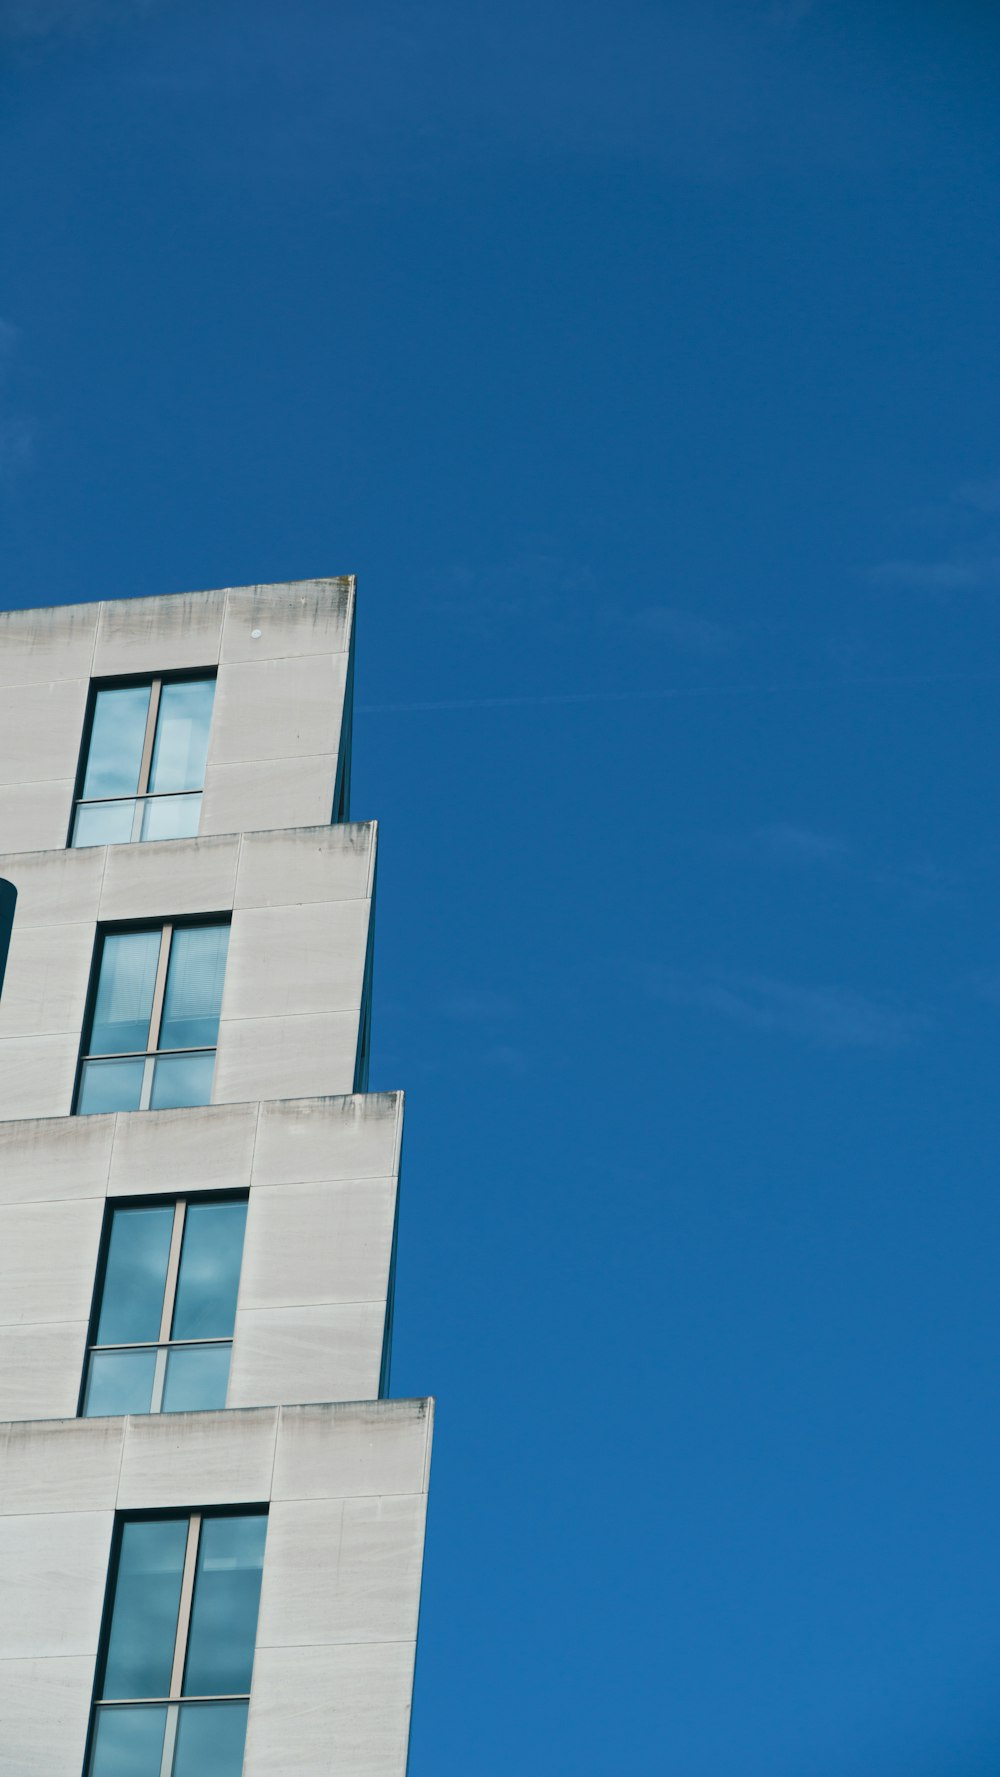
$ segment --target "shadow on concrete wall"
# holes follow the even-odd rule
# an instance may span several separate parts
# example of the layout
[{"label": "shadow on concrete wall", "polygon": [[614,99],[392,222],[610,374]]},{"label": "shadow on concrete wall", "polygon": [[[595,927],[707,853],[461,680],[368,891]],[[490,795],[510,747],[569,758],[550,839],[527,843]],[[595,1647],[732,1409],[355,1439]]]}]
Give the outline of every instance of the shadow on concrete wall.
[{"label": "shadow on concrete wall", "polygon": [[0,879],[0,994],[2,994],[4,977],[17,897],[17,891],[13,884],[5,879]]}]

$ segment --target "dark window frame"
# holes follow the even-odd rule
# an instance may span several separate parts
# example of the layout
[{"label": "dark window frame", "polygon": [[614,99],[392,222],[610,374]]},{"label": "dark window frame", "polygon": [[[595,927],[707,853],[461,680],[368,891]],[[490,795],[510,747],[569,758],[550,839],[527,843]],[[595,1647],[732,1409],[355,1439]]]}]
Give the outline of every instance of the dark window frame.
[{"label": "dark window frame", "polygon": [[[106,1199],[95,1277],[95,1281],[76,1416],[83,1418],[92,1356],[95,1351],[149,1348],[168,1352],[175,1348],[227,1344],[232,1348],[236,1330],[227,1338],[176,1340],[163,1336],[164,1325],[172,1325],[187,1209],[193,1205],[235,1203],[249,1204],[249,1190],[243,1189],[169,1191]],[[134,1341],[126,1346],[97,1343],[97,1334],[103,1305],[114,1215],[121,1209],[174,1208],[175,1215],[161,1320],[161,1337],[154,1341]],[[150,1409],[149,1417],[163,1415],[162,1405]],[[179,1232],[177,1210],[181,1204],[184,1208]]]},{"label": "dark window frame", "polygon": [[[186,795],[203,794],[203,790],[149,793],[148,786],[160,699],[163,687],[170,684],[210,680],[218,684],[218,666],[212,665],[207,667],[178,668],[160,672],[104,676],[90,680],[66,844],[66,849],[74,849],[74,834],[79,808],[114,802],[148,803]],[[151,693],[138,787],[132,795],[114,797],[84,798],[82,793],[90,760],[90,753],[98,696],[103,691],[134,688],[149,686]],[[137,843],[133,839],[121,843]]]},{"label": "dark window frame", "polygon": [[[264,1557],[266,1562],[270,1509],[270,1501],[137,1509],[115,1514],[90,1707],[84,1764],[84,1777],[89,1777],[94,1759],[97,1723],[101,1709],[150,1703],[178,1709],[184,1702],[196,1704],[213,1701],[250,1701],[251,1691],[236,1693],[219,1698],[170,1696],[164,1699],[118,1699],[105,1701],[101,1696],[105,1679],[125,1528],[128,1524],[139,1522],[187,1521],[189,1527],[181,1601],[175,1638],[175,1672],[179,1663],[181,1684],[189,1637],[194,1593],[194,1572],[202,1525],[209,1519],[263,1516],[269,1522],[265,1530]],[[198,1526],[193,1560],[191,1556],[191,1524],[197,1519]],[[183,1620],[183,1657],[178,1658]],[[186,1600],[183,1590],[186,1581],[190,1582]]]},{"label": "dark window frame", "polygon": [[[106,941],[107,937],[149,931],[160,931],[161,942],[147,1041],[154,1031],[158,1040],[161,1031],[164,1000],[174,933],[178,930],[223,925],[231,929],[233,916],[231,908],[211,913],[138,919],[123,921],[101,922],[96,927],[90,977],[85,1005],[73,1098],[73,1115],[81,1114],[79,1108],[86,1064],[94,1060],[128,1060],[145,1059],[150,1077],[144,1081],[142,1097],[148,1098],[151,1087],[151,1068],[160,1056],[217,1053],[217,1045],[194,1045],[188,1048],[162,1049],[149,1046],[144,1050],[110,1053],[90,1051],[90,1046]],[[148,1104],[142,1105],[138,1109],[149,1109]]]}]

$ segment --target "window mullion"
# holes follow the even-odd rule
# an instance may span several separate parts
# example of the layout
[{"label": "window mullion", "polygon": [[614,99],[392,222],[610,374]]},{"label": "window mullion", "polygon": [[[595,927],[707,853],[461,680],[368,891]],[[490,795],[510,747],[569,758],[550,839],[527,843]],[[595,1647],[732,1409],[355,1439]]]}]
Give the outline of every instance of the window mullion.
[{"label": "window mullion", "polygon": [[160,950],[154,987],[148,1041],[149,1052],[155,1052],[158,1048],[173,927],[171,922],[166,922],[162,928]]},{"label": "window mullion", "polygon": [[176,1705],[168,1706],[163,1747],[161,1758],[159,1777],[172,1777],[174,1763],[179,1711]]},{"label": "window mullion", "polygon": [[196,1568],[202,1518],[199,1512],[190,1517],[181,1586],[173,1664],[172,1668],[169,1695],[172,1700],[180,1699],[182,1693],[183,1679],[192,1609]]},{"label": "window mullion", "polygon": [[167,1343],[170,1339],[183,1238],[186,1207],[186,1201],[182,1199],[175,1204],[174,1220],[168,1259],[159,1337],[160,1344]]},{"label": "window mullion", "polygon": [[151,683],[149,705],[141,759],[137,795],[144,796],[148,790],[162,681],[158,678],[154,678]]}]

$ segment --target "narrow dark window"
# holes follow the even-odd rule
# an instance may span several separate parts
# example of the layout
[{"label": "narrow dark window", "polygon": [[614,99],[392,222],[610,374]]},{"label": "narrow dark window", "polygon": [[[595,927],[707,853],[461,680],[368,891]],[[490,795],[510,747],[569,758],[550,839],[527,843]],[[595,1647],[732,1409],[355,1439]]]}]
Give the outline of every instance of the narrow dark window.
[{"label": "narrow dark window", "polygon": [[0,994],[2,991],[17,898],[17,891],[14,884],[5,879],[0,879]]},{"label": "narrow dark window", "polygon": [[103,1639],[103,1654],[94,1707],[87,1777],[241,1777],[267,1523],[266,1512],[124,1520],[119,1526]]},{"label": "narrow dark window", "polygon": [[82,1059],[76,1106],[78,1114],[202,1105],[210,1102],[229,930],[229,922],[213,921],[131,929],[108,929],[99,937],[99,953]]},{"label": "narrow dark window", "polygon": [[109,1211],[101,1277],[84,1382],[82,1416],[97,1416],[222,1409],[226,1401],[247,1208],[247,1199],[194,1199],[115,1206]]},{"label": "narrow dark window", "polygon": [[143,682],[96,687],[93,696],[71,841],[73,847],[192,836],[197,834],[215,686],[213,677],[154,679]]}]

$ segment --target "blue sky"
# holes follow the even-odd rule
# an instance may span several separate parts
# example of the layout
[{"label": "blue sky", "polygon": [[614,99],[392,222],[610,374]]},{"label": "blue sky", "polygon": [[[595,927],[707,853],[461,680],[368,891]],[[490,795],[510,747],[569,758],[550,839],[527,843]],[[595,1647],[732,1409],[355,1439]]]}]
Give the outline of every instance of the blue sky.
[{"label": "blue sky", "polygon": [[992,1777],[1000,1764],[998,1191],[1000,466],[999,20],[987,4],[819,0],[507,0],[499,7],[389,0],[0,0],[0,498],[2,603],[49,603],[353,571],[361,577],[354,815],[382,819],[373,1086],[409,1090],[393,1390],[440,1398],[410,1777],[676,1772],[691,1777]]}]

